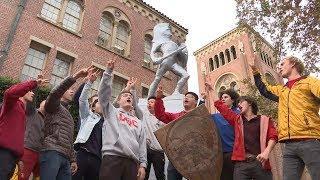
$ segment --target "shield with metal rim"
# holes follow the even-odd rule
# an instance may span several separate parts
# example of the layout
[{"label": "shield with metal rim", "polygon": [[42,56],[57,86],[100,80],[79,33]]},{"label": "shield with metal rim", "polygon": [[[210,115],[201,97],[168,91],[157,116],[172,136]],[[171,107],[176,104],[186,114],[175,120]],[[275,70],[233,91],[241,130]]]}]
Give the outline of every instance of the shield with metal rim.
[{"label": "shield with metal rim", "polygon": [[203,104],[192,111],[156,131],[155,134],[160,144],[164,150],[170,161],[179,172],[186,178],[190,180],[219,180],[222,169],[223,157],[221,144],[217,128],[213,121],[211,120],[210,115],[207,109]]}]

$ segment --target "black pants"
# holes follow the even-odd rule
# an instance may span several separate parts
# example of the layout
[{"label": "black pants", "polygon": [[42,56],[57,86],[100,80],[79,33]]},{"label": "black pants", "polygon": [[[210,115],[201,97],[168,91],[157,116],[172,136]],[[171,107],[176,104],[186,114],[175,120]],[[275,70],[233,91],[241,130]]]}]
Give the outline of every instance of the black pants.
[{"label": "black pants", "polygon": [[105,155],[102,160],[100,171],[100,180],[133,180],[137,179],[138,168],[138,164],[132,159],[124,157],[117,156]]},{"label": "black pants", "polygon": [[234,178],[236,180],[272,180],[272,174],[271,170],[267,170],[263,169],[262,165],[259,161],[255,160],[254,160],[250,162],[235,162],[234,175],[233,179]]},{"label": "black pants", "polygon": [[231,159],[232,153],[232,152],[228,153],[224,153],[223,156],[223,164],[222,171],[221,175],[220,180],[233,180],[234,164]]},{"label": "black pants", "polygon": [[81,149],[77,152],[77,161],[78,169],[75,175],[73,175],[72,179],[75,180],[99,180],[99,174],[101,162],[101,159],[95,155],[86,151],[87,150]]},{"label": "black pants", "polygon": [[147,151],[147,156],[148,164],[147,166],[145,180],[148,180],[149,178],[150,171],[151,167],[151,164],[153,164],[154,169],[157,180],[165,180],[164,170],[165,162],[165,157],[163,152],[159,151],[155,151],[151,149],[148,148]]},{"label": "black pants", "polygon": [[170,180],[182,180],[183,178],[183,177],[173,165],[169,160],[169,163],[167,169],[167,179]]},{"label": "black pants", "polygon": [[0,148],[0,180],[9,180],[12,176],[14,172],[15,168],[15,166],[18,160],[17,156],[16,156],[9,150],[2,148]]}]

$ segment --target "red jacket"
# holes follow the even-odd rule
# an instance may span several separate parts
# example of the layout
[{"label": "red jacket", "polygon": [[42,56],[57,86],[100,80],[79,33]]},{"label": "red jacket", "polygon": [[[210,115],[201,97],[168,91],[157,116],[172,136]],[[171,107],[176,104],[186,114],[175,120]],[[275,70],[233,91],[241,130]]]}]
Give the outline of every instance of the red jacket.
[{"label": "red jacket", "polygon": [[32,80],[33,81],[28,81],[17,84],[12,86],[4,92],[4,97],[2,106],[0,112],[0,147],[5,148],[12,151],[16,156],[21,157],[23,154],[24,144],[25,122],[26,117],[25,116],[25,106],[23,102],[19,98],[23,96],[28,92],[37,87],[36,81]]},{"label": "red jacket", "polygon": [[[234,126],[235,134],[235,139],[232,156],[232,160],[237,161],[241,161],[245,160],[245,149],[243,131],[243,122],[242,117],[241,115],[234,112],[223,103],[223,102],[219,100],[214,103],[215,106],[222,115],[229,123],[230,125]],[[271,119],[266,116],[261,116],[260,125],[260,136],[261,152],[264,151],[267,145],[269,140],[273,139],[273,140],[277,141],[277,132],[275,127]],[[264,164],[264,168],[270,170],[271,168],[269,161],[268,161]]]},{"label": "red jacket", "polygon": [[178,113],[173,113],[165,112],[165,109],[164,104],[162,99],[156,99],[155,104],[155,108],[154,106],[155,112],[155,114],[156,118],[163,122],[167,124],[168,123],[177,119],[187,113],[185,112],[187,111],[182,111]]}]

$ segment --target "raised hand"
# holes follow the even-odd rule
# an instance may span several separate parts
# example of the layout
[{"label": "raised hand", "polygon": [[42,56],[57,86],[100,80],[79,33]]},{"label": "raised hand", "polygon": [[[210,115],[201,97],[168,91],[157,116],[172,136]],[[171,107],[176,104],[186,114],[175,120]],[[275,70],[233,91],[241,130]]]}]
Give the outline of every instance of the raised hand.
[{"label": "raised hand", "polygon": [[92,68],[88,70],[88,74],[86,78],[92,83],[96,80],[100,73],[100,70],[96,68]]},{"label": "raised hand", "polygon": [[163,90],[162,86],[159,86],[156,91],[156,98],[160,98],[160,100],[163,96]]},{"label": "raised hand", "polygon": [[135,87],[136,81],[137,83],[137,78],[133,77],[131,77],[128,81],[125,89],[128,91],[131,89],[134,89]]},{"label": "raised hand", "polygon": [[211,84],[209,82],[205,82],[204,85],[205,85],[205,89],[209,91],[213,89]]},{"label": "raised hand", "polygon": [[49,83],[49,80],[48,79],[44,79],[42,74],[39,74],[37,77],[36,81],[38,86],[41,87],[43,87]]},{"label": "raised hand", "polygon": [[201,98],[204,100],[206,100],[207,96],[207,93],[206,92],[202,92],[201,94]]},{"label": "raised hand", "polygon": [[93,68],[93,65],[89,66],[91,67],[85,68],[84,68],[75,73],[73,76],[75,79],[86,77],[88,75],[88,71]]}]

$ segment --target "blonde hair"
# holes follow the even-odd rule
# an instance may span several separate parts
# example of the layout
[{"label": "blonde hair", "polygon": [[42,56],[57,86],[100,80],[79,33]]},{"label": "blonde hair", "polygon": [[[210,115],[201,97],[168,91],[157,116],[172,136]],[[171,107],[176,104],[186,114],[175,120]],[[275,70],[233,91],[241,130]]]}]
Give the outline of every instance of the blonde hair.
[{"label": "blonde hair", "polygon": [[303,74],[303,73],[305,69],[305,67],[302,61],[298,58],[294,56],[289,56],[285,58],[285,60],[289,60],[290,62],[290,63],[294,64],[294,68],[295,67],[297,71],[300,75]]}]

